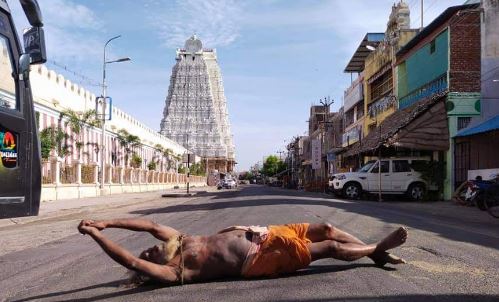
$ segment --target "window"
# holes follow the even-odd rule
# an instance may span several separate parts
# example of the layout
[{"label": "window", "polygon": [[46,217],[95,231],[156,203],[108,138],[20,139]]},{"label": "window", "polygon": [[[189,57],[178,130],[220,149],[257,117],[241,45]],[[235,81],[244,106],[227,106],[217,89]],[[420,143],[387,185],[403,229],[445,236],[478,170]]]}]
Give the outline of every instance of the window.
[{"label": "window", "polygon": [[360,102],[356,107],[357,107],[357,119],[359,119],[363,117],[364,115],[364,102]]},{"label": "window", "polygon": [[393,172],[411,172],[410,164],[409,164],[408,160],[394,160],[392,161],[393,165]]},{"label": "window", "polygon": [[430,54],[433,54],[434,53],[436,48],[436,44],[435,40],[432,40],[430,43]]},{"label": "window", "polygon": [[467,127],[468,127],[471,121],[471,117],[458,117],[457,124],[457,129],[458,131],[463,129]]},{"label": "window", "polygon": [[9,42],[6,37],[0,35],[0,108],[18,109],[16,98],[16,87],[14,79],[14,73],[12,53]]},{"label": "window", "polygon": [[371,90],[371,102],[373,102],[388,94],[392,91],[393,87],[393,80],[391,68],[390,70],[386,72],[381,76],[375,80],[374,80],[370,86]]},{"label": "window", "polygon": [[[381,161],[381,173],[388,173],[389,171],[389,161]],[[374,167],[371,171],[371,173],[379,173],[378,170],[378,162],[377,162]]]},{"label": "window", "polygon": [[364,173],[369,171],[369,169],[373,166],[375,162],[374,161],[370,161],[368,162],[361,168],[356,172],[359,172]]}]

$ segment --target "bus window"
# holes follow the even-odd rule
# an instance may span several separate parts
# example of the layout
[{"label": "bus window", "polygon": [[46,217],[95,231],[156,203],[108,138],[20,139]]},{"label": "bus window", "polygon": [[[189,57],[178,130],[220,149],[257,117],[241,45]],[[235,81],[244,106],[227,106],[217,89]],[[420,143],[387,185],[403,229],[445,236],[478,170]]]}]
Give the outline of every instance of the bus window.
[{"label": "bus window", "polygon": [[13,62],[12,54],[10,48],[7,38],[0,34],[0,108],[18,109],[19,107],[16,101],[15,82],[13,76],[14,75]]}]

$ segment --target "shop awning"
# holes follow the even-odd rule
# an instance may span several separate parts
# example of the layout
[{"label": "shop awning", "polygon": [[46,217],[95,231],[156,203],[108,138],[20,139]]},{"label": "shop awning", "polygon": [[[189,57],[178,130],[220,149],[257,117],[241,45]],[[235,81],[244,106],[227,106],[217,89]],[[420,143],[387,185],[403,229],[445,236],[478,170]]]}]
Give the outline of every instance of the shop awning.
[{"label": "shop awning", "polygon": [[428,150],[441,151],[448,150],[449,146],[449,134],[447,118],[445,107],[444,97],[447,93],[446,91],[436,94],[409,107],[397,111],[388,117],[377,127],[369,132],[367,136],[357,143],[353,145],[343,155],[347,157],[362,153],[373,152],[382,146],[389,147],[396,147],[420,150]]},{"label": "shop awning", "polygon": [[384,33],[367,33],[363,39],[350,60],[345,68],[344,72],[350,73],[354,72],[361,73],[364,69],[365,61],[367,57],[372,51],[367,48],[368,45],[373,47],[377,47],[377,46],[384,38]]},{"label": "shop awning", "polygon": [[469,136],[477,134],[489,132],[490,131],[499,130],[499,115],[487,120],[482,123],[470,128],[466,129],[463,130],[457,133],[454,137],[462,137]]}]

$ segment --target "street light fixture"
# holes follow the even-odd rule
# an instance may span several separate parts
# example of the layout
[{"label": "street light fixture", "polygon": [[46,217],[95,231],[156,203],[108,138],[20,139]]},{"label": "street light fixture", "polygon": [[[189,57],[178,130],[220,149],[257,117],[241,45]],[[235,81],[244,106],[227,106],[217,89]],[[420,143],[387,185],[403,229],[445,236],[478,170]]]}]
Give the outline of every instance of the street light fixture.
[{"label": "street light fixture", "polygon": [[118,60],[107,61],[106,64],[120,62],[130,61],[132,60],[128,57],[123,57],[125,58],[116,59]]},{"label": "street light fixture", "polygon": [[106,64],[129,61],[132,60],[128,57],[121,58],[116,60],[106,61],[106,49],[108,44],[112,41],[121,37],[121,35],[117,36],[113,37],[106,42],[104,46],[103,55],[103,67],[102,90],[102,118],[101,123],[102,121],[101,128],[101,146],[100,175],[100,185],[101,195],[104,195],[104,154],[105,148],[104,143],[105,139],[105,126],[106,102]]}]

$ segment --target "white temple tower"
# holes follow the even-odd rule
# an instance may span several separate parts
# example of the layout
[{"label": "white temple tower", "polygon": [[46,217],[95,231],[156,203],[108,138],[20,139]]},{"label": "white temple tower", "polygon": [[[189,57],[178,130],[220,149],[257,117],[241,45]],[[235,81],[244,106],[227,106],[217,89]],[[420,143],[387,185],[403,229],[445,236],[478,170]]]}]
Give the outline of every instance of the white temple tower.
[{"label": "white temple tower", "polygon": [[160,132],[167,137],[177,142],[195,154],[202,157],[208,164],[208,171],[217,170],[221,172],[232,172],[235,161],[234,146],[232,138],[221,73],[217,62],[216,51],[212,49],[203,49],[201,41],[194,35],[186,41],[184,49],[177,49],[176,56],[177,63],[173,66]]}]

